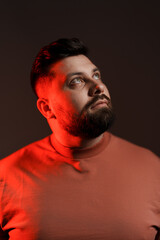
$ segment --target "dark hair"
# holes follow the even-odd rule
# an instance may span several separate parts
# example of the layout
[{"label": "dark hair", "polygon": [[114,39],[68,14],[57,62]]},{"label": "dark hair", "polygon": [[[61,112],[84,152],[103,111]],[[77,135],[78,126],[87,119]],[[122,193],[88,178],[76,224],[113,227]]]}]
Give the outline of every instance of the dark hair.
[{"label": "dark hair", "polygon": [[37,95],[35,88],[36,84],[38,81],[38,79],[42,78],[47,76],[49,72],[49,68],[51,64],[56,63],[56,62],[69,56],[75,56],[81,54],[87,56],[88,52],[88,50],[84,44],[77,38],[73,38],[69,39],[64,38],[62,39],[58,39],[57,41],[53,42],[48,45],[43,47],[40,51],[36,57],[32,67],[31,74],[31,85],[36,95]]}]

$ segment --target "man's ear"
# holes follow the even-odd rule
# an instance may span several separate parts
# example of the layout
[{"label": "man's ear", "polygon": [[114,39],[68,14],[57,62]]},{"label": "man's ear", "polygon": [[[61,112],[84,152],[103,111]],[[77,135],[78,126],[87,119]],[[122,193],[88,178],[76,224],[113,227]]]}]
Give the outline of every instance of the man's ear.
[{"label": "man's ear", "polygon": [[47,99],[42,98],[38,98],[37,103],[37,107],[38,109],[41,113],[46,119],[56,118],[53,112],[50,107]]}]

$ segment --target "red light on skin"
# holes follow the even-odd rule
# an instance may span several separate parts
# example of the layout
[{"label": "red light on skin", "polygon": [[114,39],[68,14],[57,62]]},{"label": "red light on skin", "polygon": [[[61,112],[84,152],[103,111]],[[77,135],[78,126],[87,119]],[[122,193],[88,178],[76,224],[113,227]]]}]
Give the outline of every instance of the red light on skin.
[{"label": "red light on skin", "polygon": [[[94,143],[98,142],[101,136],[94,139],[84,139],[79,136],[75,136],[70,134],[66,129],[75,121],[75,116],[79,116],[86,105],[90,102],[96,97],[101,96],[102,94],[110,98],[110,96],[107,88],[101,79],[99,70],[86,56],[82,55],[72,56],[65,58],[54,64],[50,66],[50,71],[51,77],[53,74],[53,81],[48,81],[47,85],[43,88],[41,85],[37,85],[37,89],[39,92],[39,98],[37,101],[37,106],[39,110],[42,114],[47,120],[51,129],[54,133],[58,141],[63,145],[67,147],[89,147]],[[107,107],[107,100],[99,99],[91,105],[89,105],[89,109],[97,109],[101,107]],[[43,89],[47,91],[43,93]]]}]

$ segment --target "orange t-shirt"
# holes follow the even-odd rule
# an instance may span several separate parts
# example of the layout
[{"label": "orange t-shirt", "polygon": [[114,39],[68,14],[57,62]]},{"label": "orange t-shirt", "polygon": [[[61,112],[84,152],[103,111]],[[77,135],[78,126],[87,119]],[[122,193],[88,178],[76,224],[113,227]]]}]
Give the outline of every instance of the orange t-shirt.
[{"label": "orange t-shirt", "polygon": [[0,161],[0,222],[1,224],[0,239],[8,239],[7,234],[9,234],[11,240],[143,240],[141,239],[150,240],[158,239],[158,233],[160,226],[160,159],[150,151],[121,139],[109,133],[105,133],[103,139],[93,147],[79,150],[67,148],[58,143],[52,134],[53,141],[51,146],[50,136],[29,145],[12,154],[8,157]]}]

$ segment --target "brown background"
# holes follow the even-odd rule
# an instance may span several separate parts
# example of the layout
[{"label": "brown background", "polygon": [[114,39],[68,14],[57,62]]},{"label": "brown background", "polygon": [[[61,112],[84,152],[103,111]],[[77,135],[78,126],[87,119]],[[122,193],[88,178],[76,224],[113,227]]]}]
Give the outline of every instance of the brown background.
[{"label": "brown background", "polygon": [[160,155],[160,145],[159,140],[160,132],[159,128],[160,120],[160,100],[159,60],[160,52],[160,9],[158,5],[158,1],[128,1],[86,0],[62,0],[16,1],[1,2],[0,10],[0,29],[1,33],[0,44],[0,114],[0,159],[29,143],[44,137],[50,133],[49,128],[45,120],[36,109],[35,103],[36,99],[31,89],[29,81],[29,76],[32,63],[35,56],[42,46],[62,37],[79,37],[89,46],[91,59],[98,65],[102,72],[103,79],[110,90],[114,107],[117,115],[117,119],[112,129],[113,133],[132,142],[150,149],[157,154]]}]

